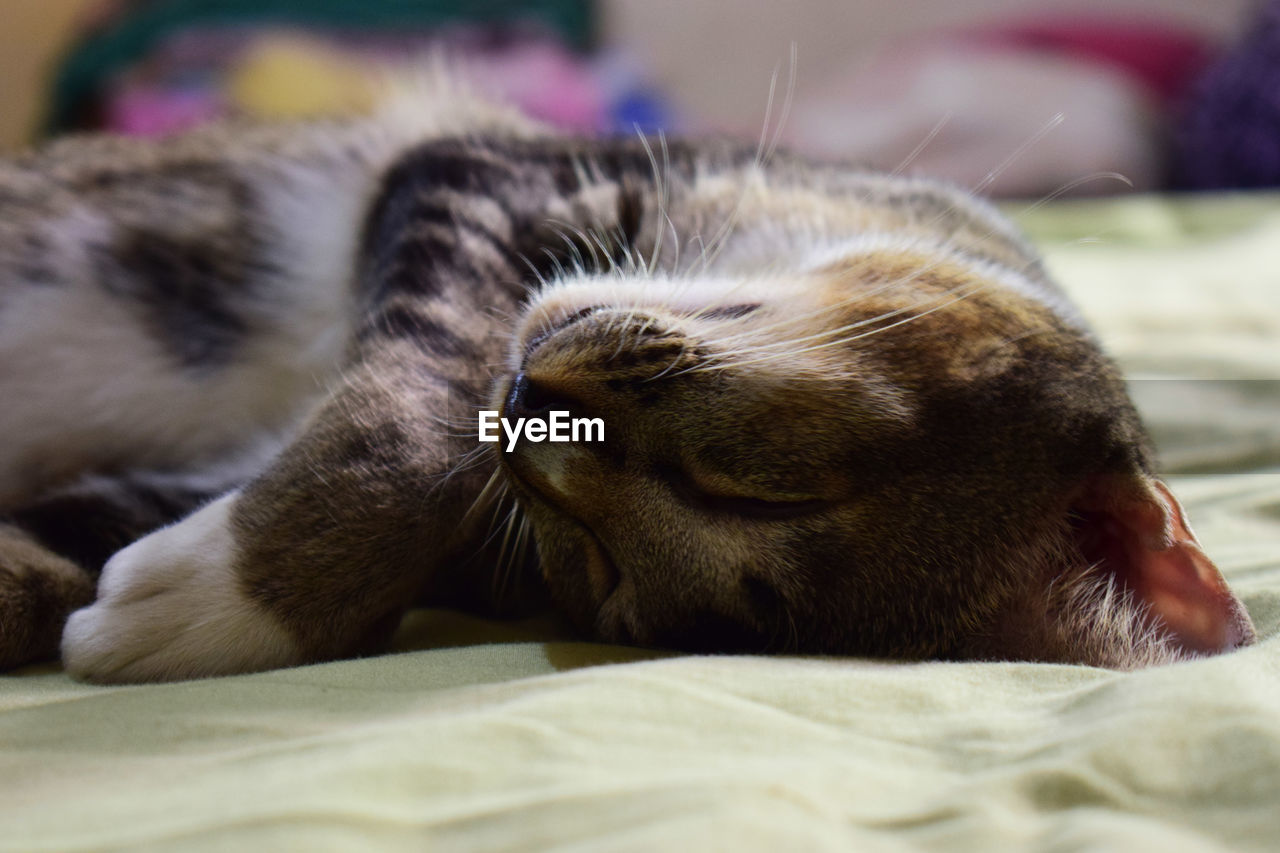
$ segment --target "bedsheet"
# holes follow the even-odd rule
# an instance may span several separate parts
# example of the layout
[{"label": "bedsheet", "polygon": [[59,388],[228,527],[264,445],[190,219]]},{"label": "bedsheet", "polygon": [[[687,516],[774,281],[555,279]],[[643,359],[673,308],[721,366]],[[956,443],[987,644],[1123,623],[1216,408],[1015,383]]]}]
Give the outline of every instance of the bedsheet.
[{"label": "bedsheet", "polygon": [[1280,195],[1061,202],[1029,210],[1011,207],[1124,367],[1202,542],[1246,602],[1261,642],[1236,654],[1126,674],[1084,667],[1017,663],[888,663],[849,659],[679,656],[572,641],[548,620],[499,624],[440,611],[411,613],[390,656],[171,685],[99,687],[72,682],[53,664],[0,676],[0,850],[182,849],[713,850],[1163,850],[1274,849],[1280,842],[1280,276]]}]

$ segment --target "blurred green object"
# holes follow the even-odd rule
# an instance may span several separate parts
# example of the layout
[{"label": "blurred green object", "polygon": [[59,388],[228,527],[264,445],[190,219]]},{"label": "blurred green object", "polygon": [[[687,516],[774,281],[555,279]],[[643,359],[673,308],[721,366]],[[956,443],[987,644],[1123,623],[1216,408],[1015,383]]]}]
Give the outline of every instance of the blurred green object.
[{"label": "blurred green object", "polygon": [[87,34],[73,46],[56,72],[48,109],[40,132],[45,136],[84,127],[83,115],[107,78],[134,63],[175,32],[201,26],[241,26],[259,23],[362,31],[420,29],[455,23],[497,24],[507,22],[534,22],[544,25],[575,49],[585,50],[593,46],[595,13],[593,0],[147,0],[131,4],[127,11]]}]

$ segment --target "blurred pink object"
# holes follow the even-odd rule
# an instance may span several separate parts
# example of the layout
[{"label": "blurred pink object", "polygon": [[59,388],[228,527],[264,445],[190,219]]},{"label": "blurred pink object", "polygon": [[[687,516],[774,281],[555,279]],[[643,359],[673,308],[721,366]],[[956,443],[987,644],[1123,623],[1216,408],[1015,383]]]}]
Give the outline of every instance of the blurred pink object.
[{"label": "blurred pink object", "polygon": [[140,136],[161,136],[187,129],[220,116],[224,111],[224,104],[215,92],[204,90],[175,90],[134,85],[125,87],[104,101],[104,126],[115,132]]},{"label": "blurred pink object", "polygon": [[1213,46],[1200,33],[1158,21],[1080,19],[1063,17],[1028,21],[1003,28],[962,32],[960,36],[981,44],[1014,48],[1041,53],[1055,53],[1093,61],[1119,70],[1148,87],[1153,93],[1167,102],[1176,100],[1185,92],[1192,77],[1204,68],[1213,53]]},{"label": "blurred pink object", "polygon": [[596,132],[605,125],[607,104],[605,94],[586,64],[556,43],[534,42],[510,47],[502,51],[457,55],[462,74],[483,91],[499,95],[535,117],[565,129],[583,132]]},{"label": "blurred pink object", "polygon": [[1101,20],[1038,22],[947,32],[894,45],[868,62],[846,65],[796,101],[787,134],[789,145],[811,154],[860,161],[883,169],[922,173],[950,180],[973,190],[998,196],[1037,197],[1052,193],[1077,194],[1155,188],[1164,182],[1166,150],[1165,99],[1175,96],[1209,51],[1201,38],[1167,25]]}]

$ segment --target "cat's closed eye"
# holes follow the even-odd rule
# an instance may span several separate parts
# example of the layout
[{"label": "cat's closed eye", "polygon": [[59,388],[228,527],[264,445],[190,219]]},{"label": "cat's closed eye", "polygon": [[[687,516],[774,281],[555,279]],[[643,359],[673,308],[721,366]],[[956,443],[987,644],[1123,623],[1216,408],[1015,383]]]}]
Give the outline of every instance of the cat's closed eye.
[{"label": "cat's closed eye", "polygon": [[761,494],[759,489],[748,489],[724,477],[717,478],[714,483],[705,482],[697,476],[672,466],[659,467],[660,476],[671,485],[672,491],[685,503],[696,511],[759,520],[787,520],[821,512],[830,506],[831,502],[820,497],[797,495],[774,496]]}]

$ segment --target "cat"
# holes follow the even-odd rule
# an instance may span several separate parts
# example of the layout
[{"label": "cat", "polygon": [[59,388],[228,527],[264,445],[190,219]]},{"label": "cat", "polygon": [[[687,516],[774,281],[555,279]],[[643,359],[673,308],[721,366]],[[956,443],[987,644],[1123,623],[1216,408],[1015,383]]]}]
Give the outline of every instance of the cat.
[{"label": "cat", "polygon": [[[514,583],[531,602],[543,594],[588,638],[698,652],[811,653],[903,659],[1037,660],[1132,668],[1227,651],[1254,641],[1249,615],[1197,543],[1176,499],[1156,476],[1148,440],[1116,368],[1023,236],[988,204],[944,183],[824,163],[729,140],[581,139],[558,135],[515,113],[440,83],[427,96],[394,99],[371,117],[281,125],[222,124],[158,142],[82,136],[0,163],[0,666],[56,656],[74,677],[101,682],[170,680],[263,670],[379,652],[412,604],[484,608]],[[481,413],[533,425],[566,415],[600,422],[597,440],[480,442]]]}]

